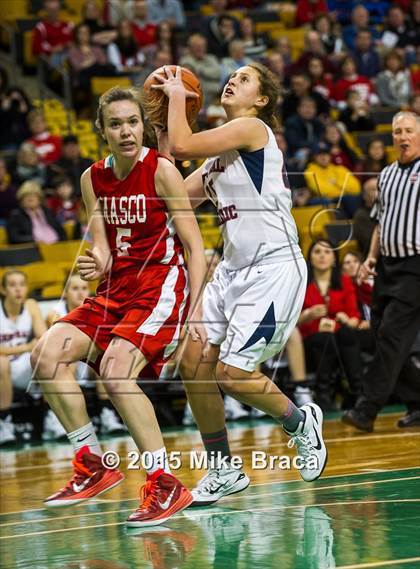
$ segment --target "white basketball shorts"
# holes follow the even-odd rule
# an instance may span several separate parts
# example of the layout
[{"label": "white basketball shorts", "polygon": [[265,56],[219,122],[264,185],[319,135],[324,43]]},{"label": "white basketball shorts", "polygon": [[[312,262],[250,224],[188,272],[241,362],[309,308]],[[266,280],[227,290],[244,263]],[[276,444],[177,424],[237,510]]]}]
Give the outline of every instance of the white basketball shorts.
[{"label": "white basketball shorts", "polygon": [[204,294],[203,305],[204,320],[210,344],[220,345],[220,361],[246,371],[253,372],[258,364],[279,353],[284,347],[297,322],[303,304],[307,282],[307,271],[305,259],[301,258],[296,260],[278,262],[274,264],[265,264],[255,265],[237,270],[227,270],[221,262],[216,270],[212,281],[207,284]]}]

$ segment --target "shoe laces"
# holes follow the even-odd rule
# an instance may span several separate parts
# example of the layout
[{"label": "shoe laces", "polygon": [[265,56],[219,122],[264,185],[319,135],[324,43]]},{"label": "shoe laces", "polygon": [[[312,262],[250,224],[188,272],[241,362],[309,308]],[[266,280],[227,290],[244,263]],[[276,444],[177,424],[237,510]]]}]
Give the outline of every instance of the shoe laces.
[{"label": "shoe laces", "polygon": [[139,508],[141,510],[145,509],[149,509],[156,504],[158,496],[158,484],[156,480],[147,480],[145,484],[141,487],[140,492],[140,496],[141,504]]},{"label": "shoe laces", "polygon": [[88,477],[93,476],[93,473],[79,461],[77,459],[73,459],[72,463],[74,468],[74,472],[72,477],[66,486],[66,488],[71,487],[73,483],[79,484]]},{"label": "shoe laces", "polygon": [[212,468],[208,473],[203,479],[200,485],[199,490],[201,492],[205,492],[212,491],[218,488],[220,484],[220,475],[218,470]]},{"label": "shoe laces", "polygon": [[300,434],[298,435],[292,435],[288,443],[287,444],[288,448],[293,448],[293,446],[296,446],[299,455],[304,459],[308,459],[313,453],[313,446],[309,437],[307,434]]}]

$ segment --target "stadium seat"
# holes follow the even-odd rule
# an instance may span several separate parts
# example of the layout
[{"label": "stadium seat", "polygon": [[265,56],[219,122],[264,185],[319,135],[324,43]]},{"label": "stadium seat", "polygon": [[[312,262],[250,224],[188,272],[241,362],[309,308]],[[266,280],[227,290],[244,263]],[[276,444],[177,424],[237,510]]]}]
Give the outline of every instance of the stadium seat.
[{"label": "stadium seat", "polygon": [[197,214],[197,219],[202,237],[205,249],[215,249],[221,247],[222,243],[222,238],[220,230],[218,223],[218,218],[213,214],[205,213]]},{"label": "stadium seat", "polygon": [[28,244],[18,245],[9,245],[5,248],[0,248],[0,267],[27,265],[25,264],[35,262],[42,260],[37,246],[33,242]]},{"label": "stadium seat", "polygon": [[132,87],[132,82],[130,77],[126,76],[108,77],[104,77],[96,76],[91,79],[91,88],[93,96],[99,97],[107,90],[118,85],[123,88],[127,88]]},{"label": "stadium seat", "polygon": [[56,284],[48,285],[43,287],[41,292],[41,296],[45,299],[61,298],[63,291],[63,285],[62,283],[60,284]]},{"label": "stadium seat", "polygon": [[4,226],[0,226],[0,246],[4,246],[8,244],[8,237],[6,229]]},{"label": "stadium seat", "polygon": [[66,241],[50,244],[39,243],[39,250],[43,260],[49,263],[69,263],[73,264],[77,257],[85,248],[82,240],[74,240],[72,241]]},{"label": "stadium seat", "polygon": [[359,246],[357,241],[355,240],[351,240],[347,241],[339,242],[338,247],[339,260],[341,264],[343,260],[345,255],[349,252],[360,252]]},{"label": "stadium seat", "polygon": [[63,226],[64,229],[68,240],[72,240],[73,239],[75,223],[75,222],[71,220],[64,223]]},{"label": "stadium seat", "polygon": [[314,206],[308,206],[292,208],[292,214],[295,220],[297,226],[301,248],[305,258],[312,241],[321,237],[327,237],[325,225],[335,220],[335,215],[334,211],[319,205]]},{"label": "stadium seat", "polygon": [[48,285],[53,284],[59,285],[62,287],[66,274],[64,270],[55,263],[37,262],[19,267],[27,276],[30,291],[41,289]]}]

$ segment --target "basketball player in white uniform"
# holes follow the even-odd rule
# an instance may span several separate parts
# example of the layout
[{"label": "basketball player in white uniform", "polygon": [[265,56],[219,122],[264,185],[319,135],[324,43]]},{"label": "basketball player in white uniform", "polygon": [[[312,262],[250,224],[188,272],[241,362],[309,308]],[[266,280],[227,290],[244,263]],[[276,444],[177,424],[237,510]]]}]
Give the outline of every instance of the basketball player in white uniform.
[{"label": "basketball player in white uniform", "polygon": [[27,299],[28,288],[26,275],[21,270],[9,270],[2,277],[2,293],[0,307],[0,445],[16,442],[15,429],[10,412],[13,398],[13,387],[20,390],[26,390],[31,380],[32,372],[30,362],[30,353],[36,342],[46,330],[46,326],[37,303],[32,299]]},{"label": "basketball player in white uniform", "polygon": [[311,403],[298,408],[265,376],[256,371],[258,364],[280,352],[294,328],[300,314],[306,287],[306,264],[299,247],[297,231],[291,212],[291,196],[282,154],[278,147],[270,125],[275,126],[275,112],[279,90],[275,76],[261,64],[253,63],[237,70],[230,78],[222,93],[221,101],[229,121],[224,125],[204,132],[192,133],[186,119],[185,108],[186,93],[178,67],[175,77],[167,67],[166,78],[156,75],[158,86],[169,98],[168,121],[168,149],[177,159],[194,159],[209,157],[202,166],[187,178],[186,185],[194,207],[210,198],[218,210],[224,241],[224,257],[216,271],[212,282],[205,287],[203,306],[209,344],[204,351],[201,342],[188,338],[180,368],[190,403],[208,455],[228,458],[212,467],[193,492],[195,505],[213,504],[222,497],[245,489],[250,482],[246,474],[231,467],[229,461],[230,453],[224,419],[223,402],[218,387],[240,401],[265,412],[280,422],[305,465],[299,472],[304,480],[311,481],[321,476],[328,456],[322,437],[322,410],[316,405]]},{"label": "basketball player in white uniform", "polygon": [[[99,402],[98,417],[100,424],[100,435],[107,435],[121,433],[125,433],[127,430],[125,426],[120,420],[112,406],[101,380],[89,366],[83,362],[79,362],[71,366],[74,370],[77,380],[80,385],[87,385],[92,378],[95,382],[96,390]],[[84,281],[77,273],[69,276],[64,285],[63,297],[56,305],[53,311],[48,314],[47,319],[47,324],[49,328],[57,320],[68,314],[72,310],[82,305],[84,301],[89,295],[89,283]],[[65,436],[65,429],[59,424],[64,434]]]}]

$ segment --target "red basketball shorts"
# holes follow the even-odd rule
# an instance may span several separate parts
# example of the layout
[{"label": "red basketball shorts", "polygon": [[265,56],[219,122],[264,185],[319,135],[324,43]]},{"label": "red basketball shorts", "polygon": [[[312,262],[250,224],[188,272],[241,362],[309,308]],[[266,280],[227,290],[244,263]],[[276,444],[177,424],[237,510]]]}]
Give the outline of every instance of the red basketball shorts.
[{"label": "red basketball shorts", "polygon": [[[182,266],[151,265],[141,269],[127,269],[100,284],[94,297],[86,299],[83,304],[58,321],[71,323],[86,334],[103,353],[106,349],[114,336],[126,339],[136,346],[149,362],[146,368],[142,370],[141,377],[159,377],[163,364],[176,348],[180,334],[188,312],[189,296],[187,270]],[[89,362],[95,370],[99,371],[100,358],[95,362]]]}]

